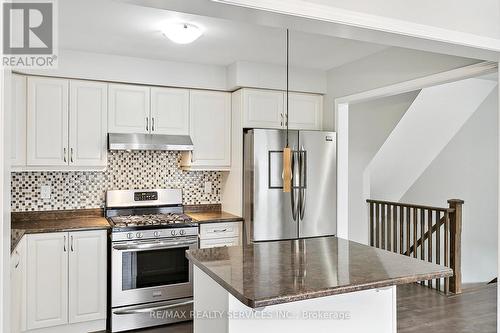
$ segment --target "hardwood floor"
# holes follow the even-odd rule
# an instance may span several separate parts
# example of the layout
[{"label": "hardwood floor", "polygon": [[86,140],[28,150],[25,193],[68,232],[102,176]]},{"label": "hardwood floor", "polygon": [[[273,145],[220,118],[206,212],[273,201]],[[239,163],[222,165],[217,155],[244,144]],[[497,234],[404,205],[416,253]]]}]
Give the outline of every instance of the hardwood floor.
[{"label": "hardwood floor", "polygon": [[497,285],[493,284],[476,287],[466,290],[461,295],[446,296],[438,294],[434,291],[416,284],[398,286],[398,333],[428,332],[451,333],[489,333],[496,332]]},{"label": "hardwood floor", "polygon": [[[497,285],[493,284],[467,289],[462,295],[448,296],[441,295],[434,291],[416,284],[407,285],[398,286],[397,294],[398,304],[398,333],[420,333],[424,332],[451,333],[491,333],[496,332]],[[177,324],[135,331],[130,333],[192,333],[193,327],[192,322],[186,322]]]}]

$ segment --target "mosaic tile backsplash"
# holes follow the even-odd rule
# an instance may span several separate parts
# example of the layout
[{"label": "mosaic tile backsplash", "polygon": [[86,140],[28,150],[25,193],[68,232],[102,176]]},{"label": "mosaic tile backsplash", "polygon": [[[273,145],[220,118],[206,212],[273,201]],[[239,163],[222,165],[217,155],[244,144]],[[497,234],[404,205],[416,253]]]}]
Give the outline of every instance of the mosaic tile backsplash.
[{"label": "mosaic tile backsplash", "polygon": [[[221,173],[210,171],[184,171],[179,168],[181,153],[172,151],[137,151],[131,152],[119,151],[108,153],[108,166],[106,171],[98,172],[91,171],[65,172],[14,172],[11,176],[12,183],[11,187],[12,197],[11,206],[13,212],[74,209],[97,208],[104,207],[106,190],[111,189],[181,188],[183,192],[183,204],[220,203],[221,193]],[[40,190],[41,185],[51,185],[51,199],[41,199]],[[212,182],[212,193],[208,194],[204,193],[204,182]]]}]

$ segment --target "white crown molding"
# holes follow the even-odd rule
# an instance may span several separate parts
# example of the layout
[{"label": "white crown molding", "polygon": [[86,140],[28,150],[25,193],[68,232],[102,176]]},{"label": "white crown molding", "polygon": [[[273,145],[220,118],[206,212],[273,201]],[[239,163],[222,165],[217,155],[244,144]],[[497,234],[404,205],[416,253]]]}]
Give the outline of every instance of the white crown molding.
[{"label": "white crown molding", "polygon": [[500,39],[493,38],[426,25],[380,16],[357,12],[329,6],[317,4],[300,0],[211,0],[217,2],[289,15],[335,23],[339,24],[397,34],[412,37],[421,38],[434,41],[481,49],[489,51],[500,52]]}]

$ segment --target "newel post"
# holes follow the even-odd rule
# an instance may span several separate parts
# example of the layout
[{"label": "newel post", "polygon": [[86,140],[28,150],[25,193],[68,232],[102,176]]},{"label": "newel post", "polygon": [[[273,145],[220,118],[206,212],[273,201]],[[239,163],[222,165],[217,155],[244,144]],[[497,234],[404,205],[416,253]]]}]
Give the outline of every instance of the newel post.
[{"label": "newel post", "polygon": [[462,220],[462,207],[465,201],[458,199],[448,199],[449,208],[453,211],[450,214],[450,268],[452,268],[454,272],[454,276],[450,278],[449,291],[456,294],[461,293],[462,288],[461,269],[461,242]]}]

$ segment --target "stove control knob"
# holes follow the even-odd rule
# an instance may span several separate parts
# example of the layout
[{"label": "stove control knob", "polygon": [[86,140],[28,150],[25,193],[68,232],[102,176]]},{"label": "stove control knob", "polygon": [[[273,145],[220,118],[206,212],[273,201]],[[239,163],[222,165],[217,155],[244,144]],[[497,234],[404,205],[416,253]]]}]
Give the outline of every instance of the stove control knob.
[{"label": "stove control knob", "polygon": [[180,235],[184,235],[185,234],[185,230],[180,230]]},{"label": "stove control knob", "polygon": [[127,233],[127,237],[128,239],[132,239],[133,238],[133,234],[131,233]]},{"label": "stove control knob", "polygon": [[154,231],[153,235],[155,236],[153,237],[159,237],[159,231]]},{"label": "stove control knob", "polygon": [[143,237],[143,233],[138,232],[136,235],[137,238],[142,238]]},{"label": "stove control knob", "polygon": [[174,230],[172,230],[171,233],[172,236],[175,236],[176,235],[176,231]]}]

